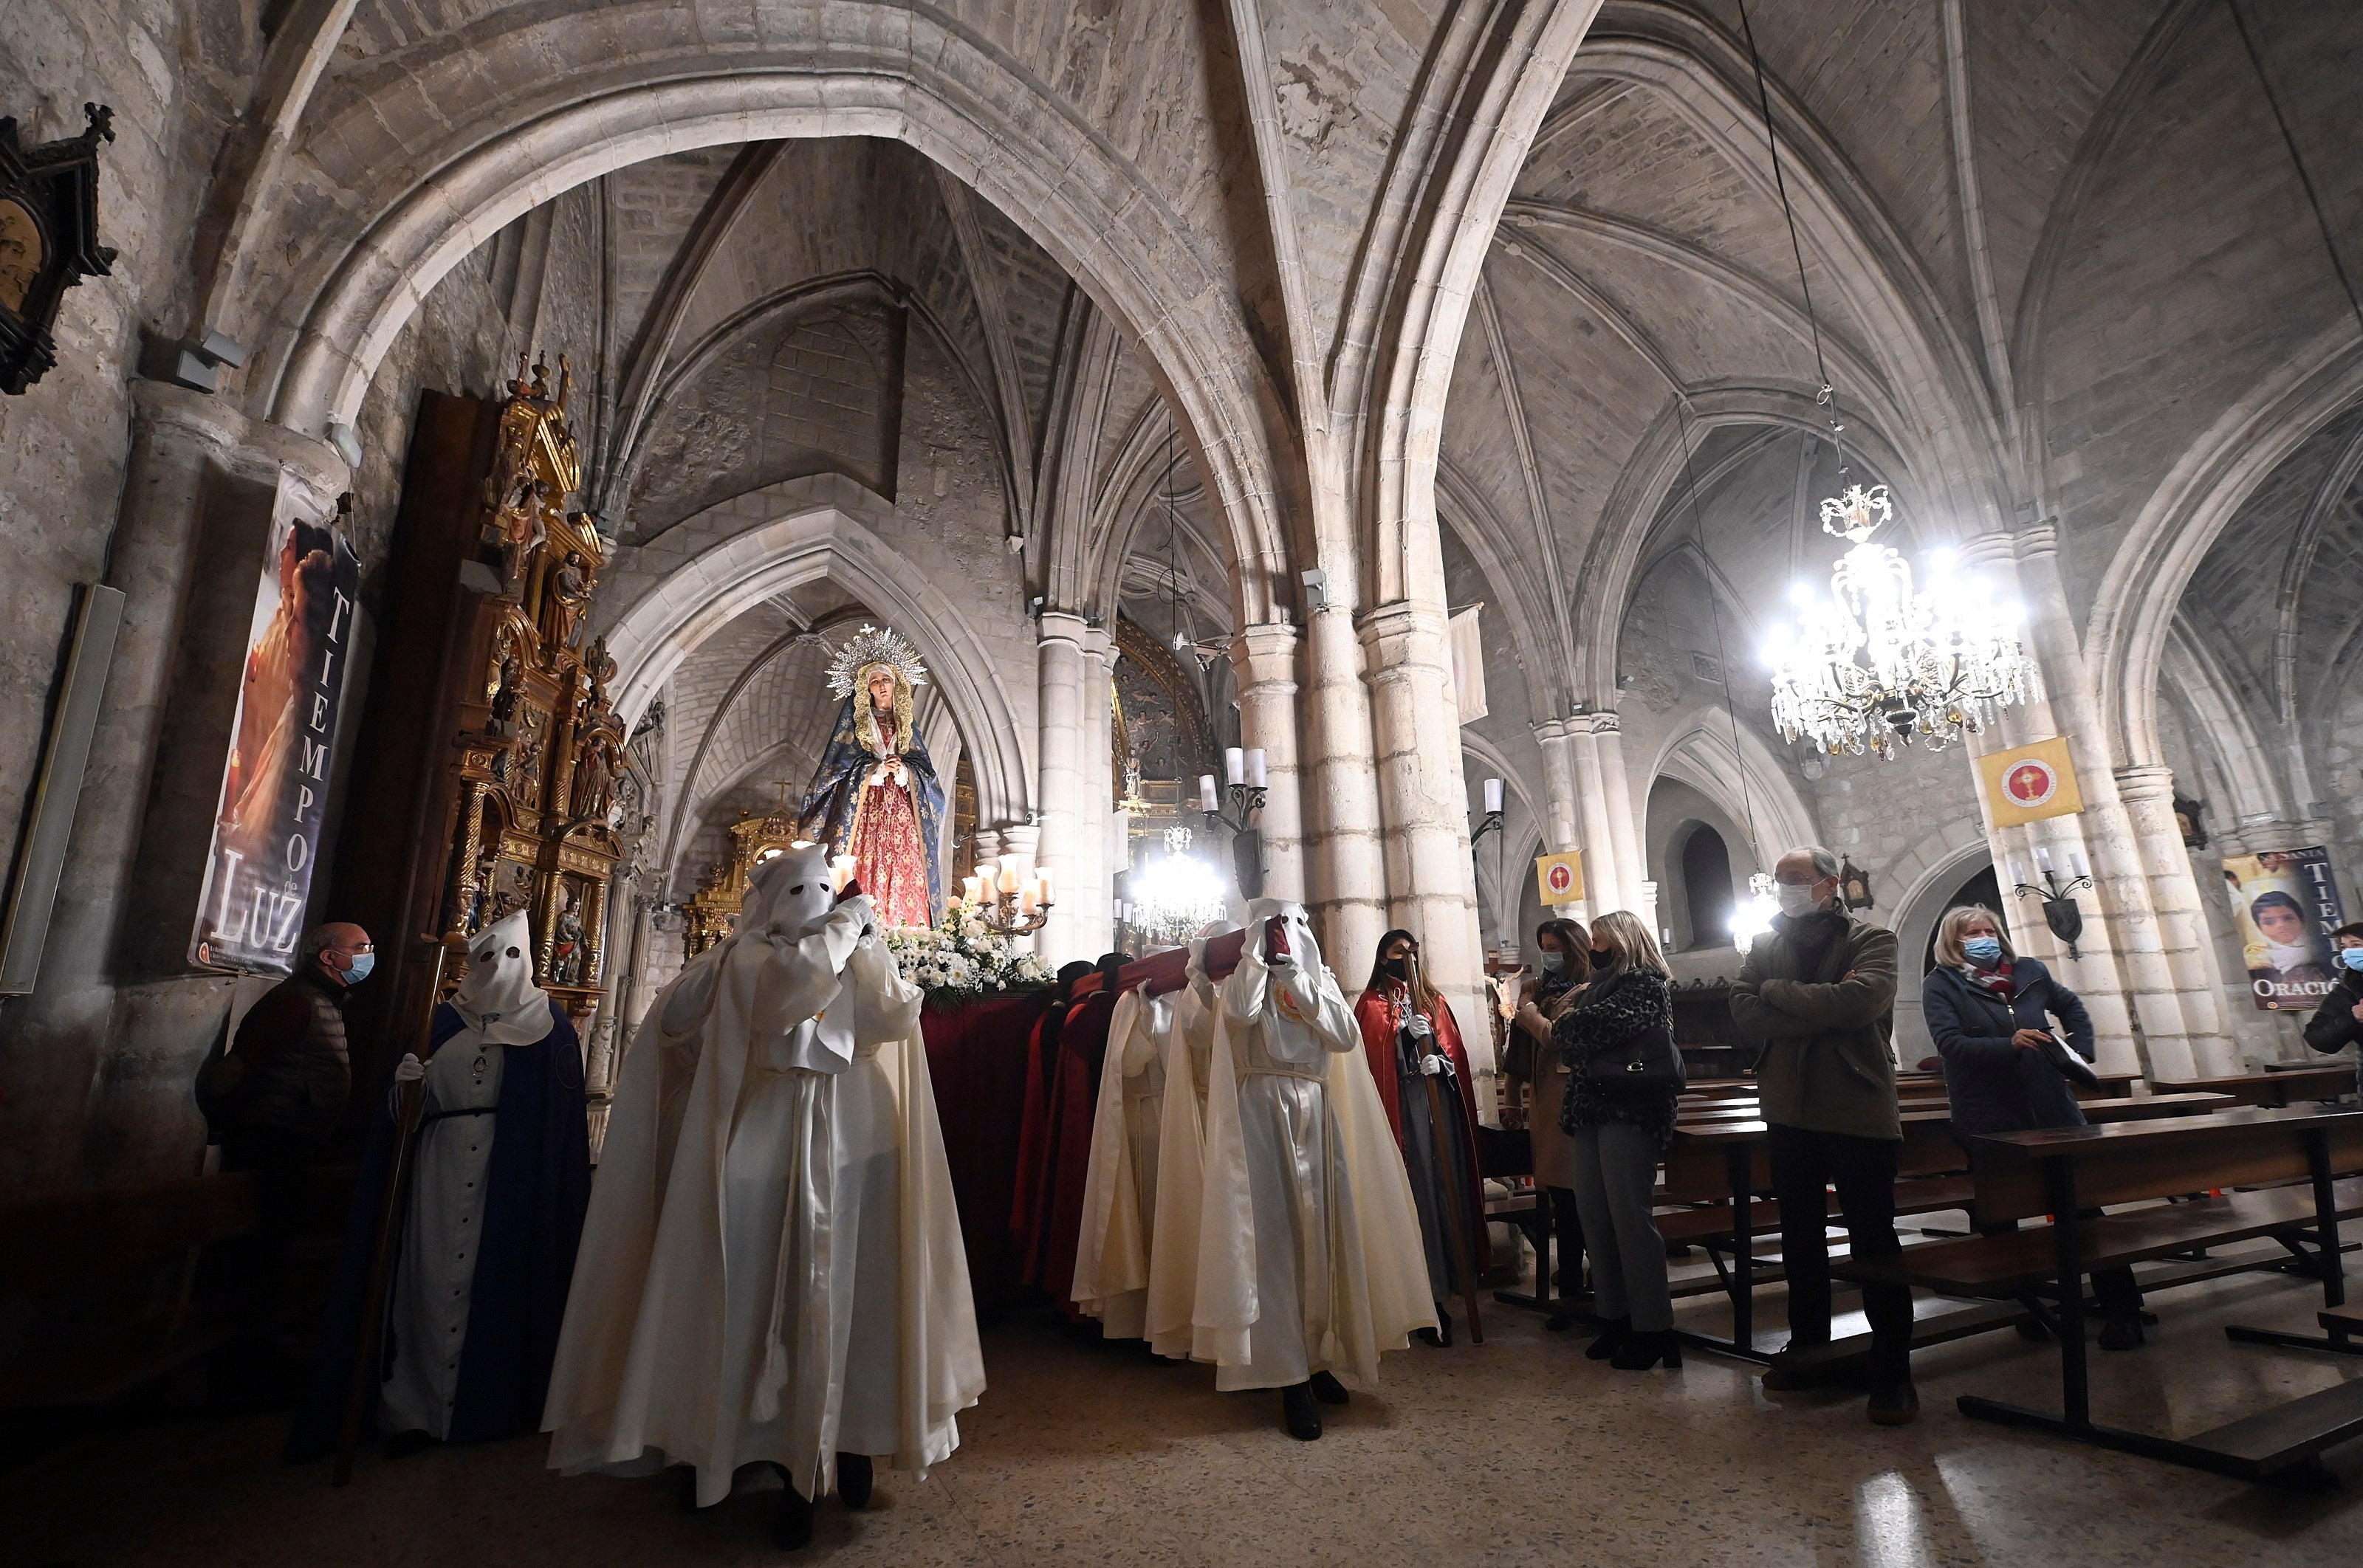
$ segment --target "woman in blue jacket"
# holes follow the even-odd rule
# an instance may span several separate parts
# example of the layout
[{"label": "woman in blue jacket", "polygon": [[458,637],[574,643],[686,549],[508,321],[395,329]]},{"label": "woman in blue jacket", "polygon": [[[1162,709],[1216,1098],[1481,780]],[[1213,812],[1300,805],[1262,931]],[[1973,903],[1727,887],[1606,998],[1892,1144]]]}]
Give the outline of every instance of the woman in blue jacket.
[{"label": "woman in blue jacket", "polygon": [[[2094,1056],[2094,1031],[2081,999],[2036,960],[2014,955],[2002,923],[1989,909],[1966,905],[1946,912],[1935,941],[1936,966],[1924,981],[1924,1013],[1943,1062],[1954,1135],[1974,1157],[1976,1136],[2085,1123],[2068,1076],[2077,1066],[2066,1053],[2089,1064]],[[2129,1267],[2097,1270],[2092,1276],[2103,1320],[2101,1345],[2109,1350],[2129,1350],[2143,1343],[2141,1298]],[[2015,1229],[2014,1221],[1979,1229],[1993,1234]],[[2021,1331],[2043,1338],[2040,1325],[2029,1322]],[[2051,1018],[2065,1034],[2064,1050]]]}]

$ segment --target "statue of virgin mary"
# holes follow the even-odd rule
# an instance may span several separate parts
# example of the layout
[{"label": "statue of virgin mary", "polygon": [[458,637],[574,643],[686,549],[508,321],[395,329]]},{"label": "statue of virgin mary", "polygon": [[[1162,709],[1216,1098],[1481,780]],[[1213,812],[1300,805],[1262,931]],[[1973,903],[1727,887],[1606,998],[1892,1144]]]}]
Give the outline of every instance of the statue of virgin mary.
[{"label": "statue of virgin mary", "polygon": [[838,649],[828,668],[828,689],[843,701],[834,731],[804,800],[798,828],[804,837],[853,858],[859,886],[871,899],[881,923],[889,927],[930,926],[940,895],[938,856],[945,793],[913,718],[914,689],[927,677],[913,646],[891,631],[864,625]]}]

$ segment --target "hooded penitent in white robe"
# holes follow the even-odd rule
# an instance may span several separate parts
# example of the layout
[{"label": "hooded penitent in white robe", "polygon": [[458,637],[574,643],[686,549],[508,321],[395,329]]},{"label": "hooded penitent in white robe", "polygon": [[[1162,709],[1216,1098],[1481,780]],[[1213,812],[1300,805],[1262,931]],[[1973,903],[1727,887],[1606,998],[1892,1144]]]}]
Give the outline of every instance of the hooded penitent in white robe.
[{"label": "hooded penitent in white robe", "polygon": [[[1169,1089],[1160,1101],[1158,1172],[1152,1204],[1151,1235],[1169,1240],[1150,1251],[1143,1333],[1157,1354],[1181,1358],[1192,1354],[1198,1242],[1203,1198],[1204,1113],[1207,1080],[1219,997],[1204,966],[1207,940],[1239,928],[1226,920],[1207,924],[1190,944],[1186,984],[1170,997],[1171,1019],[1164,1043],[1163,1080]],[[1193,1092],[1177,1092],[1185,1082]]]},{"label": "hooded penitent in white robe", "polygon": [[758,1461],[781,1464],[808,1499],[833,1488],[837,1452],[860,1452],[921,1472],[957,1448],[956,1412],[974,1403],[984,1384],[961,1240],[917,1020],[919,991],[901,979],[865,898],[831,907],[826,847],[804,845],[757,868],[737,933],[693,963],[656,999],[620,1082],[576,1269],[545,1417],[554,1469],[641,1474],[677,1462],[695,1465],[701,1507],[727,1495],[736,1468]]},{"label": "hooded penitent in white robe", "polygon": [[[1250,906],[1250,934],[1238,967],[1222,985],[1210,1066],[1193,1327],[1193,1355],[1216,1364],[1218,1389],[1289,1386],[1326,1369],[1351,1386],[1374,1386],[1381,1351],[1403,1347],[1412,1330],[1435,1324],[1415,1210],[1402,1161],[1368,1068],[1356,1020],[1335,977],[1325,966],[1301,904],[1264,899]],[[1270,962],[1261,922],[1276,915],[1286,922],[1290,958]]]},{"label": "hooded penitent in white robe", "polygon": [[1171,999],[1134,989],[1119,997],[1111,1018],[1088,1166],[1072,1297],[1082,1312],[1101,1319],[1106,1337],[1144,1338],[1151,1257],[1157,1246],[1154,1212],[1159,1181],[1159,1149],[1173,1011]]},{"label": "hooded penitent in white robe", "polygon": [[442,1042],[427,1063],[400,1253],[387,1303],[391,1363],[380,1393],[379,1421],[387,1432],[425,1431],[440,1440],[449,1437],[484,1218],[505,1046],[532,1044],[549,1036],[556,1022],[548,994],[535,984],[532,938],[527,917],[522,910],[485,928],[469,944],[467,974],[449,1000],[463,1027]]}]

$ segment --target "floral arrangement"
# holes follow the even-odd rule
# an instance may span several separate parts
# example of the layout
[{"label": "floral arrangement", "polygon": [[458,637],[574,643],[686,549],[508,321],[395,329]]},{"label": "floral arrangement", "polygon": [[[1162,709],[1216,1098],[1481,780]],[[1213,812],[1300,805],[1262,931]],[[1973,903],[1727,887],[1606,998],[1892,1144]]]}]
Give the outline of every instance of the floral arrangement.
[{"label": "floral arrangement", "polygon": [[971,911],[953,908],[933,927],[909,927],[890,931],[885,939],[904,979],[922,988],[926,1004],[940,1008],[959,1005],[994,993],[1050,984],[1054,976],[1034,953],[1015,950],[1008,939],[995,933]]}]

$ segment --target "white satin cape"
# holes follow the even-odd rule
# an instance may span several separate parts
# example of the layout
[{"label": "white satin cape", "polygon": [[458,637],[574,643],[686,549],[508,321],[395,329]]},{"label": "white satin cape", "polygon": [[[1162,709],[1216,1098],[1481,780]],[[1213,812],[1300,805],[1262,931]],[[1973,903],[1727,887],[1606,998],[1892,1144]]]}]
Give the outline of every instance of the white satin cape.
[{"label": "white satin cape", "polygon": [[[1413,1330],[1437,1324],[1415,1209],[1404,1167],[1361,1048],[1359,1028],[1333,975],[1321,969],[1318,1032],[1354,1041],[1351,1050],[1326,1050],[1325,1100],[1350,1187],[1353,1224],[1329,1224],[1331,1298],[1322,1342],[1305,1346],[1310,1364],[1357,1388],[1375,1387],[1381,1351],[1404,1348]],[[1252,943],[1218,996],[1204,1126],[1203,1197],[1193,1286],[1192,1356],[1219,1365],[1248,1364],[1249,1328],[1258,1319],[1258,1238],[1240,1123],[1232,1003],[1251,996],[1260,1013],[1270,974]]]},{"label": "white satin cape", "polygon": [[1172,997],[1173,1019],[1165,1044],[1165,1091],[1161,1110],[1158,1183],[1154,1202],[1152,1236],[1170,1239],[1169,1244],[1153,1246],[1149,1254],[1144,1335],[1155,1353],[1177,1359],[1192,1355],[1204,1165],[1204,1100],[1198,1088],[1193,1040],[1211,1041],[1219,1003],[1210,1008],[1199,989],[1214,990],[1204,971],[1204,941],[1192,943],[1191,981]]},{"label": "white satin cape", "polygon": [[[620,1083],[580,1248],[542,1426],[553,1434],[549,1465],[563,1472],[650,1473],[672,1462],[696,1464],[701,1506],[727,1496],[731,1477],[712,1462],[734,1453],[743,1411],[779,1411],[782,1373],[844,1337],[828,1319],[826,1196],[834,1173],[810,1150],[826,1125],[779,1132],[805,1140],[809,1181],[780,1222],[783,1230],[763,1384],[750,1396],[723,1366],[728,1263],[724,1246],[724,1169],[759,1030],[774,1038],[823,1010],[841,991],[840,971],[868,981],[902,1016],[901,1032],[876,1052],[897,1098],[899,1286],[897,1445],[891,1466],[922,1473],[958,1447],[956,1412],[975,1403],[985,1385],[960,1232],[916,1012],[917,990],[902,981],[882,944],[835,915],[796,942],[733,935],[682,973],[652,1003]],[[840,1365],[830,1378],[789,1380],[801,1488],[817,1497],[834,1485],[833,1413],[842,1394]],[[752,983],[726,973],[742,944],[775,949]],[[815,1113],[833,1097],[837,1077],[809,1073]],[[793,1229],[816,1223],[815,1244],[790,1246]]]}]

